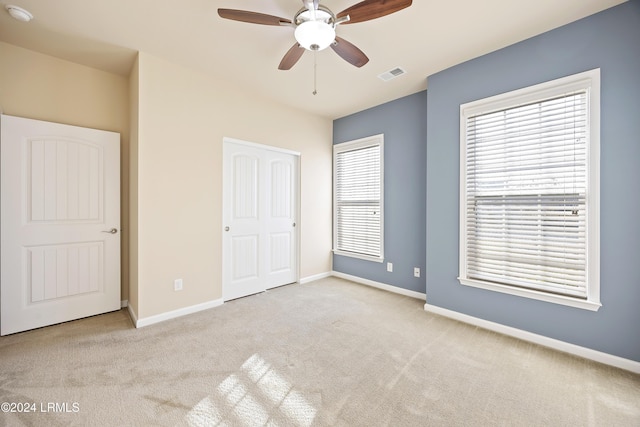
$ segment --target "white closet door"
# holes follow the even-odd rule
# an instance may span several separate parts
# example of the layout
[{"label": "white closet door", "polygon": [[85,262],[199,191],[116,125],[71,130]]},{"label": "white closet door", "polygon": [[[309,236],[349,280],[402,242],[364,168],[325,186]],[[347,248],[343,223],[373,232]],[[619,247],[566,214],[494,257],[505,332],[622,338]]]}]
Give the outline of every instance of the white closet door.
[{"label": "white closet door", "polygon": [[1,235],[1,335],[8,334],[120,309],[120,136],[116,133],[21,118],[3,115],[1,123]]},{"label": "white closet door", "polygon": [[267,289],[295,282],[297,278],[297,254],[296,217],[295,212],[297,207],[295,202],[297,189],[296,183],[297,169],[297,156],[272,151],[265,153],[263,161],[266,174],[265,182],[268,186],[266,198],[265,220],[263,226],[265,230],[266,243],[265,276],[265,285]]},{"label": "white closet door", "polygon": [[297,278],[297,236],[296,232],[298,155],[271,149],[254,144],[231,142],[226,139],[224,144],[223,197],[223,297],[225,301],[260,292],[273,287],[295,282]]}]

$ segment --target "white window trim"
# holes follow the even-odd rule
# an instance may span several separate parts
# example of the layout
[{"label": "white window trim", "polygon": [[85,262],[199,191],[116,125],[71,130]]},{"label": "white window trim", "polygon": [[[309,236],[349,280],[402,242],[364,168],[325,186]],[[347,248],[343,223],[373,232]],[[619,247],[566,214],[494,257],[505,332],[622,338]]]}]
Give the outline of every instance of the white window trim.
[{"label": "white window trim", "polygon": [[[333,253],[337,255],[381,263],[384,261],[384,133],[341,143],[333,145],[333,225]],[[336,154],[340,152],[353,150],[372,146],[380,146],[380,170],[381,168],[380,178],[380,257],[356,253],[343,251],[336,248],[337,240],[337,212],[336,205],[336,175],[335,162]]]},{"label": "white window trim", "polygon": [[[465,285],[563,305],[595,311],[601,307],[600,296],[600,127],[600,68],[584,72],[525,88],[460,105],[460,225],[459,282]],[[588,255],[586,267],[587,287],[587,298],[585,299],[553,294],[535,290],[514,287],[467,278],[466,269],[466,228],[467,218],[466,199],[466,122],[468,117],[538,101],[552,96],[587,88],[589,99],[588,111],[590,124],[589,128],[590,138],[587,161],[587,247]]]}]

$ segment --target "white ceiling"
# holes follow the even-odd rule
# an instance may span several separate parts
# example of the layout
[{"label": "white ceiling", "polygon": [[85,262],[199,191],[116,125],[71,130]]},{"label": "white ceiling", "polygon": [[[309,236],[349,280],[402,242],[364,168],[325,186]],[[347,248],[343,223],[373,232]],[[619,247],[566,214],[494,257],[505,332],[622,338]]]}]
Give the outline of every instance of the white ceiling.
[{"label": "white ceiling", "polygon": [[[143,51],[252,90],[258,95],[315,114],[334,119],[425,89],[427,76],[457,64],[624,2],[624,0],[476,0],[440,1],[415,0],[409,8],[372,21],[339,26],[336,34],[361,48],[371,60],[360,69],[350,65],[329,49],[317,53],[317,95],[313,95],[314,54],[308,51],[290,71],[279,71],[277,67],[282,57],[294,43],[293,28],[257,25],[222,19],[217,15],[217,8],[249,10],[291,19],[303,4],[298,0],[0,0],[0,40],[74,62],[127,76],[137,51]],[[4,9],[5,4],[14,4],[30,11],[36,19],[27,24],[13,20]],[[358,2],[353,0],[325,0],[320,3],[337,13]],[[378,75],[398,66],[404,68],[408,74],[387,82],[377,79]]]}]

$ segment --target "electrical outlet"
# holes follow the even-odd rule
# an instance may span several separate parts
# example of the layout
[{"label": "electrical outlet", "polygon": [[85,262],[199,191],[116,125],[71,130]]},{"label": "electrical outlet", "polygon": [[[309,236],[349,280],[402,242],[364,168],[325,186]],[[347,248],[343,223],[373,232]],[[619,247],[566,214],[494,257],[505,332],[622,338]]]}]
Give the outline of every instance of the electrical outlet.
[{"label": "electrical outlet", "polygon": [[414,277],[418,277],[419,279],[420,275],[420,268],[416,267],[414,267]]},{"label": "electrical outlet", "polygon": [[183,280],[181,279],[177,279],[175,280],[174,281],[174,291],[181,291],[183,288]]},{"label": "electrical outlet", "polygon": [[388,262],[387,265],[387,272],[393,272],[393,264],[390,262]]}]

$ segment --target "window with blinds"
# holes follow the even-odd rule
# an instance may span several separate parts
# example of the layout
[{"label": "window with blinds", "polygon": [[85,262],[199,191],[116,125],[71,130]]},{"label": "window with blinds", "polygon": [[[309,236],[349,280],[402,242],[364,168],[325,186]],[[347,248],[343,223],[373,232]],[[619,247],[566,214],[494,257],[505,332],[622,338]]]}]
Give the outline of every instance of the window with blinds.
[{"label": "window with blinds", "polygon": [[579,301],[574,305],[594,309],[599,308],[598,257],[597,191],[598,167],[593,163],[598,156],[598,136],[594,134],[594,86],[593,81],[599,74],[591,72],[574,76],[461,107],[461,210],[461,250],[460,281],[464,284],[489,288],[555,302]]},{"label": "window with blinds", "polygon": [[383,135],[379,135],[371,137],[334,145],[334,253],[350,256],[382,262],[383,256]]}]

